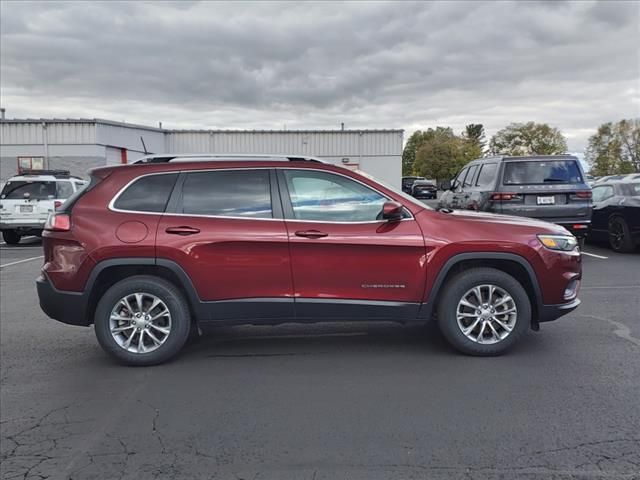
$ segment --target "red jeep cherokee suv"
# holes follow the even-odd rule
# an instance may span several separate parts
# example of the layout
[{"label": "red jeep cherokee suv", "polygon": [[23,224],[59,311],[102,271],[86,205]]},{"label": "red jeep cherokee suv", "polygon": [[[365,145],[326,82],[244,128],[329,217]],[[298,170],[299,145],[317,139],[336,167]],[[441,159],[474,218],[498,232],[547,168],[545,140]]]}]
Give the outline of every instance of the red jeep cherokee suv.
[{"label": "red jeep cherokee suv", "polygon": [[73,196],[49,218],[44,235],[45,263],[36,284],[41,306],[47,315],[65,323],[88,326],[93,323],[99,343],[109,353],[126,364],[147,365],[160,363],[178,354],[191,332],[208,325],[361,320],[424,322],[436,316],[444,337],[457,349],[471,355],[497,355],[512,347],[530,328],[537,330],[540,322],[552,320],[577,308],[582,259],[574,237],[560,226],[536,220],[482,213],[437,211],[366,176],[307,157],[209,156],[147,157],[132,165],[93,169],[89,187]]}]

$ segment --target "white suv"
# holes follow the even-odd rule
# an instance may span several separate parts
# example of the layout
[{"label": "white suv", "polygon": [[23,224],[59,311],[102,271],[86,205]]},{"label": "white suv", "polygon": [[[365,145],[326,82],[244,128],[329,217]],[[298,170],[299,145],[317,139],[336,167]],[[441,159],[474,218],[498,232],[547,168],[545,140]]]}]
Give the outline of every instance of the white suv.
[{"label": "white suv", "polygon": [[0,227],[4,241],[9,245],[18,244],[22,235],[41,235],[43,229],[48,216],[68,198],[77,191],[81,190],[86,186],[87,182],[78,177],[72,176],[68,171],[60,170],[30,170],[9,179],[0,192]]}]

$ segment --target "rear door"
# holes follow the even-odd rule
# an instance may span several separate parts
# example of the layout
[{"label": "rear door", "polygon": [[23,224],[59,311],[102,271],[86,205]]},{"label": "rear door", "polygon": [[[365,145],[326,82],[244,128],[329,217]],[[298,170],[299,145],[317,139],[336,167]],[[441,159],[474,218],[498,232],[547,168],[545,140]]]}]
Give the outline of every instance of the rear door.
[{"label": "rear door", "polygon": [[285,319],[293,316],[293,292],[287,231],[282,215],[274,173],[269,169],[238,168],[183,172],[178,182],[167,212],[162,218],[158,227],[156,250],[158,258],[171,260],[179,264],[191,279],[212,320],[241,318],[248,319]]},{"label": "rear door", "polygon": [[482,211],[492,211],[492,204],[490,200],[496,184],[498,165],[496,162],[488,162],[482,164],[479,168],[479,172],[475,182],[474,191],[471,198],[471,205],[472,209]]},{"label": "rear door", "polygon": [[504,162],[502,184],[500,188],[502,195],[500,200],[502,213],[537,218],[560,224],[585,223],[590,221],[592,208],[591,195],[591,188],[585,182],[582,170],[577,160],[572,158],[566,159],[536,159]]},{"label": "rear door", "polygon": [[350,177],[333,172],[305,169],[277,169],[290,245],[297,318],[355,319],[380,318],[415,318],[422,300],[426,275],[425,248],[422,232],[410,213],[406,211],[406,218],[400,221],[390,222],[381,219],[382,204],[389,198],[370,187]]}]

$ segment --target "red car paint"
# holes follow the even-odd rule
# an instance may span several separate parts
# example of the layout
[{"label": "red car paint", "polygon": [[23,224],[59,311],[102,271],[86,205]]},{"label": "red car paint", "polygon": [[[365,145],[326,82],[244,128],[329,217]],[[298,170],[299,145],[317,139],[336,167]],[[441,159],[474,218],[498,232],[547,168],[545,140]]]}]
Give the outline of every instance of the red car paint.
[{"label": "red car paint", "polygon": [[[568,234],[563,228],[553,224],[525,218],[470,212],[443,213],[429,209],[362,175],[336,166],[309,162],[232,162],[210,161],[132,165],[95,169],[92,174],[101,180],[78,200],[72,209],[70,231],[44,231],[45,263],[42,271],[56,291],[87,293],[92,273],[99,266],[112,259],[141,258],[156,262],[160,259],[172,261],[185,272],[192,285],[182,285],[186,289],[193,288],[200,302],[251,299],[305,299],[412,303],[418,306],[434,303],[440,275],[450,260],[461,254],[475,254],[481,263],[486,253],[515,255],[530,266],[539,285],[541,305],[558,305],[568,302],[563,297],[567,284],[581,275],[580,252],[556,252],[543,247],[536,236],[540,234]],[[116,194],[134,179],[151,173],[243,168],[254,169],[311,169],[337,173],[368,185],[404,207],[411,215],[403,220],[362,223],[335,223],[307,222],[283,218],[265,219],[243,219],[113,211],[108,206]]]}]

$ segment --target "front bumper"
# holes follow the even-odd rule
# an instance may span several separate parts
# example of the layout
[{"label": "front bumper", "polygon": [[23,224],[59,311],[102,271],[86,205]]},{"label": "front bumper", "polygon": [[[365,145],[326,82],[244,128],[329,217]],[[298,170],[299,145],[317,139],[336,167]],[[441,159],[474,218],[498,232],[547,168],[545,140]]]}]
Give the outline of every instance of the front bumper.
[{"label": "front bumper", "polygon": [[577,308],[582,302],[577,298],[569,302],[564,304],[552,305],[542,305],[539,312],[538,319],[539,323],[552,321],[571,312]]},{"label": "front bumper", "polygon": [[87,326],[92,323],[87,317],[88,296],[84,293],[61,291],[56,289],[45,274],[41,274],[36,280],[36,285],[40,306],[44,313],[51,318],[67,324],[76,325]]}]

